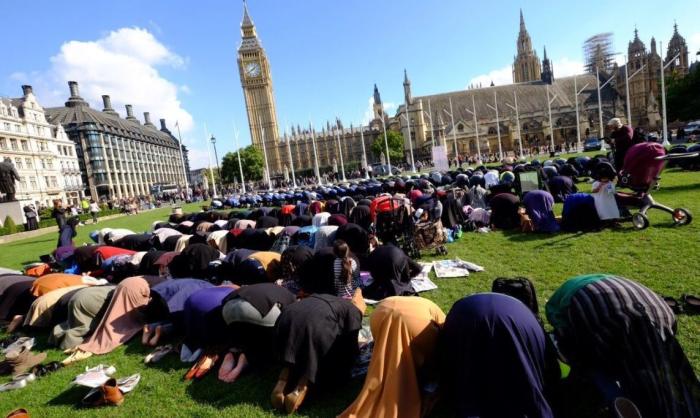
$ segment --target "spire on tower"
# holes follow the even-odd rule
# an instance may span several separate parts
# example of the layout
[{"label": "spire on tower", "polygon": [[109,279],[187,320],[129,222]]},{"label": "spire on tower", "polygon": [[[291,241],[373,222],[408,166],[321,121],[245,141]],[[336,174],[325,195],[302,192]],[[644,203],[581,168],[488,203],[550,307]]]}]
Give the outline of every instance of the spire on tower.
[{"label": "spire on tower", "polygon": [[548,60],[546,48],[546,46],[543,47],[544,52],[543,50],[544,55],[543,60],[546,60],[544,61]]},{"label": "spire on tower", "polygon": [[374,91],[373,95],[374,99],[374,104],[378,105],[381,104],[381,99],[379,91],[377,86],[375,82],[374,87]]},{"label": "spire on tower", "polygon": [[674,35],[677,35],[678,33],[678,28],[677,23],[674,18]]},{"label": "spire on tower", "polygon": [[521,7],[520,12],[520,31],[524,31],[526,30],[525,25],[522,9]]},{"label": "spire on tower", "polygon": [[242,28],[244,26],[252,26],[254,25],[251,18],[250,18],[247,6],[247,4],[246,0],[243,0],[244,12],[243,19],[241,24]]},{"label": "spire on tower", "polygon": [[406,69],[404,69],[404,80],[403,84],[405,97],[405,102],[407,105],[411,104],[412,100],[411,85],[410,81],[408,78]]}]

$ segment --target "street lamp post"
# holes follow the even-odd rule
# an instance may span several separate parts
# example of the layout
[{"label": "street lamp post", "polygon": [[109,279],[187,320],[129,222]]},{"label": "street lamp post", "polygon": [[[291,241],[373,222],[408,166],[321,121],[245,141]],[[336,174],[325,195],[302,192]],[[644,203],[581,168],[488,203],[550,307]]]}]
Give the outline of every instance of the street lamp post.
[{"label": "street lamp post", "polygon": [[391,161],[389,151],[387,134],[385,122],[383,108],[382,111],[381,117],[384,135],[385,143],[386,156],[386,160],[388,168],[388,174],[390,177],[393,173],[392,174]]},{"label": "street lamp post", "polygon": [[479,133],[478,122],[476,114],[475,100],[472,94],[472,110],[465,108],[466,111],[472,115],[473,119],[475,134],[475,138],[477,149],[477,155],[479,163],[482,161],[482,158],[480,150],[480,146]]},{"label": "street lamp post", "polygon": [[516,122],[518,135],[519,151],[519,157],[523,159],[523,150],[522,143],[521,128],[519,118],[519,112],[517,98],[517,93],[514,89],[513,96],[514,94],[514,106],[510,105],[509,103],[505,103],[508,107],[514,110],[516,115]]},{"label": "street lamp post", "polygon": [[435,146],[434,135],[434,130],[432,116],[431,107],[431,103],[429,99],[428,102],[428,116],[430,123],[431,142],[431,146],[433,147]]},{"label": "street lamp post", "polygon": [[636,71],[630,76],[629,73],[629,61],[627,61],[627,57],[626,55],[625,76],[625,91],[627,111],[627,125],[632,126],[631,115],[631,109],[629,91],[629,82],[632,78],[643,70],[647,66],[644,64]]},{"label": "street lamp post", "polygon": [[291,171],[293,183],[293,187],[295,188],[297,187],[294,170],[295,171],[293,158],[291,150],[290,138],[286,136],[286,127],[285,130],[285,138],[287,147],[288,155],[289,155]]},{"label": "street lamp post", "polygon": [[[665,70],[681,55],[678,53],[667,62],[668,63],[663,64],[663,60],[660,70],[661,83],[662,101],[662,118],[663,140],[663,146],[669,146],[670,144],[668,137],[667,116],[666,102],[665,81]],[[659,43],[659,49],[663,50],[661,41]]]},{"label": "street lamp post", "polygon": [[340,130],[337,126],[335,129],[336,134],[336,138],[339,154],[341,166],[342,176],[343,181],[347,181],[344,168],[344,164],[342,148],[340,141]]},{"label": "street lamp post", "polygon": [[550,153],[553,152],[555,147],[554,142],[554,134],[552,121],[551,106],[551,105],[557,97],[556,93],[550,100],[549,95],[549,84],[547,84],[546,87],[547,104],[548,110],[549,121],[550,129]]},{"label": "street lamp post", "polygon": [[272,186],[270,173],[268,159],[266,150],[265,137],[265,130],[263,124],[262,126],[262,121],[259,117],[258,121],[261,129],[261,140],[263,147],[263,151],[265,166],[265,168],[267,179],[269,190],[272,190]]},{"label": "street lamp post", "polygon": [[581,90],[578,90],[577,85],[577,78],[575,75],[574,80],[575,103],[576,121],[577,145],[577,150],[581,149],[580,123],[580,119],[578,101],[578,96],[588,87],[588,83],[581,88]]},{"label": "street lamp post", "polygon": [[498,144],[499,152],[499,160],[503,160],[502,144],[500,132],[500,123],[498,110],[497,103],[497,93],[498,92],[494,91],[494,102],[495,106],[492,106],[489,104],[486,105],[491,109],[495,111],[496,115],[496,127]]},{"label": "street lamp post", "polygon": [[360,129],[361,143],[362,146],[363,160],[362,162],[364,166],[365,175],[365,179],[369,179],[368,164],[366,153],[365,144],[364,142],[363,129],[361,122],[359,128]]},{"label": "street lamp post", "polygon": [[446,114],[450,116],[451,120],[452,129],[453,137],[453,141],[455,157],[455,160],[458,160],[458,150],[456,134],[456,128],[454,120],[454,114],[451,97],[449,99],[450,109],[449,113],[446,109],[442,109]]},{"label": "street lamp post", "polygon": [[605,135],[603,121],[602,110],[601,89],[611,82],[615,78],[612,76],[606,81],[601,86],[600,81],[600,77],[599,70],[596,66],[597,97],[598,99],[599,129],[600,138],[598,139],[602,140]]},{"label": "street lamp post", "polygon": [[237,153],[239,169],[242,187],[242,191],[245,195],[246,191],[246,188],[245,181],[243,173],[242,164],[240,153],[240,149],[238,146],[238,138],[239,134],[238,130],[234,128],[234,136],[235,140],[234,144],[237,149]]},{"label": "street lamp post", "polygon": [[215,159],[217,170],[217,172],[219,179],[223,186],[223,179],[221,175],[220,165],[218,157],[218,154],[216,146],[216,139],[213,134],[210,136],[210,140],[213,146],[215,154]]},{"label": "street lamp post", "polygon": [[189,195],[189,185],[184,161],[184,157],[182,147],[183,147],[179,124],[178,120],[175,125],[178,131],[178,135],[180,152],[181,162],[183,170],[185,185],[185,200],[187,200]]},{"label": "street lamp post", "polygon": [[309,122],[310,129],[311,133],[312,145],[314,157],[314,166],[316,178],[319,185],[323,185],[322,184],[318,162],[318,160],[317,151],[315,139],[315,130],[314,130],[312,122]]},{"label": "street lamp post", "polygon": [[207,130],[206,123],[204,127],[205,133],[205,145],[207,145],[207,150],[209,165],[209,170],[212,181],[213,196],[217,196],[218,195],[212,167],[211,162],[211,154],[210,149],[206,140],[206,137],[209,135]]},{"label": "street lamp post", "polygon": [[408,116],[408,110],[406,114],[401,116],[406,120],[407,124],[408,137],[410,154],[411,160],[411,164],[412,172],[416,174],[413,151],[413,146],[411,132],[411,128],[410,119]]}]

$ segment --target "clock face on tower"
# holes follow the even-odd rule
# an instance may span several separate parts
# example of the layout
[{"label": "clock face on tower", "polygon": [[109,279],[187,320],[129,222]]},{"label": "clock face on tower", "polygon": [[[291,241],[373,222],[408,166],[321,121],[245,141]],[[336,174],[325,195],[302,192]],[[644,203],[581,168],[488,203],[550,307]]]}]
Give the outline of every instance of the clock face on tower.
[{"label": "clock face on tower", "polygon": [[254,78],[259,76],[260,74],[260,64],[256,62],[249,62],[251,63],[246,63],[244,66],[244,72],[247,78]]}]

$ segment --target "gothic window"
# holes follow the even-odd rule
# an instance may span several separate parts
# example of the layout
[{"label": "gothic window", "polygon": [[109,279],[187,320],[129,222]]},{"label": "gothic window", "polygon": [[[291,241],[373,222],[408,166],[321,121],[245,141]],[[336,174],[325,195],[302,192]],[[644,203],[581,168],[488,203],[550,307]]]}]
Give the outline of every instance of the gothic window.
[{"label": "gothic window", "polygon": [[18,148],[17,140],[13,138],[11,138],[10,141],[11,149],[16,151]]},{"label": "gothic window", "polygon": [[28,146],[28,142],[26,140],[22,140],[21,143],[21,148],[23,151],[27,151],[29,150]]},{"label": "gothic window", "polygon": [[25,161],[26,165],[28,169],[32,169],[33,167],[32,159],[30,158],[26,158]]},{"label": "gothic window", "polygon": [[15,165],[17,169],[23,169],[22,159],[20,158],[16,158],[15,161]]},{"label": "gothic window", "polygon": [[464,131],[464,126],[462,124],[458,124],[457,127],[457,131],[461,133]]},{"label": "gothic window", "polygon": [[491,135],[497,134],[496,133],[496,129],[494,127],[490,127],[488,130],[488,134]]}]

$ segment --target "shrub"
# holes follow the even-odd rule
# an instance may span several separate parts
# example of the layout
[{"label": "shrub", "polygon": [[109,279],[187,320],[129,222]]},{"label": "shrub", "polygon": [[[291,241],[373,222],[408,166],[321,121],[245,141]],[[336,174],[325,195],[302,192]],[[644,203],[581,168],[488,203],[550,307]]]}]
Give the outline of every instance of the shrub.
[{"label": "shrub", "polygon": [[13,219],[8,215],[5,219],[3,225],[4,228],[7,234],[13,234],[17,232],[17,227]]}]

